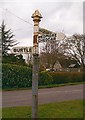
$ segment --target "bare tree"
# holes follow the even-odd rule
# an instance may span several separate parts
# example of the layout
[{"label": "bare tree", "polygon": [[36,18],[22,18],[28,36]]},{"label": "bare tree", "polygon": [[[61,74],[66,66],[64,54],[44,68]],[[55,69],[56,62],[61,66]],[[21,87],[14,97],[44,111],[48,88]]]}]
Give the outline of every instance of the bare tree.
[{"label": "bare tree", "polygon": [[[75,34],[69,37],[65,37],[63,34],[60,34],[60,37],[59,38],[63,37],[61,35],[63,35],[64,36],[63,38],[65,39],[55,40],[49,40],[45,43],[44,44],[43,50],[43,54],[41,54],[41,63],[45,64],[45,66],[53,68],[55,63],[58,61],[62,64],[63,62],[61,61],[67,61],[69,62],[64,64],[68,64],[64,66],[67,66],[72,63],[71,62],[73,63],[74,60],[74,63],[82,67],[82,69],[85,65],[85,51],[84,53],[85,49],[85,35]],[[51,34],[51,31],[45,30],[46,29],[41,29],[41,32],[43,32],[43,34]]]},{"label": "bare tree", "polygon": [[58,40],[59,41],[55,40],[51,40],[53,41],[47,41],[45,45],[43,47],[43,52],[41,52],[40,59],[41,63],[43,64],[48,68],[52,68],[53,69],[56,62],[61,60],[59,59],[63,59],[62,60],[66,58],[66,56],[61,52],[60,47],[60,41]]},{"label": "bare tree", "polygon": [[85,34],[82,35],[78,34],[74,34],[73,36],[69,37],[67,37],[63,42],[62,40],[62,45],[61,43],[60,47],[62,50],[62,51],[64,54],[65,55],[70,57],[76,61],[77,61],[77,62],[82,68],[85,67]]}]

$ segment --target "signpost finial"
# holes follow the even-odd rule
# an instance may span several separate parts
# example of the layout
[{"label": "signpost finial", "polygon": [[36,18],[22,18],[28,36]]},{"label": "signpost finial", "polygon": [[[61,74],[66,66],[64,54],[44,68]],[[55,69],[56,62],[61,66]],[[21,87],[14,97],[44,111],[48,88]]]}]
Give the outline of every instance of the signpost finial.
[{"label": "signpost finial", "polygon": [[38,10],[34,10],[36,11],[32,14],[33,21],[39,21],[37,22],[41,21],[42,16]]}]

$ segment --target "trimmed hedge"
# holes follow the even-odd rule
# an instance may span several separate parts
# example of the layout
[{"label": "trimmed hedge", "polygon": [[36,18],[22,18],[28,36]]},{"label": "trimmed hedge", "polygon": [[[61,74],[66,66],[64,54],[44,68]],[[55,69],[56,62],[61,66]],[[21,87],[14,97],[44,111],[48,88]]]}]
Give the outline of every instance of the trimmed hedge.
[{"label": "trimmed hedge", "polygon": [[48,73],[52,76],[53,80],[52,84],[57,84],[70,83],[81,82],[85,81],[84,77],[85,75],[85,73],[83,72],[50,72]]},{"label": "trimmed hedge", "polygon": [[32,78],[32,71],[29,67],[16,65],[8,64],[3,64],[2,67],[2,88],[15,88],[30,87],[32,84],[32,80],[31,82]]}]

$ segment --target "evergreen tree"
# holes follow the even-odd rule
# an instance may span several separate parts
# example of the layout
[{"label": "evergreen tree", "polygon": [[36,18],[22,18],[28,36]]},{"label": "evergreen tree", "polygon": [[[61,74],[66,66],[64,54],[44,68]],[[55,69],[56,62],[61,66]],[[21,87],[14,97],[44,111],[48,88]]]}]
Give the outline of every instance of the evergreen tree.
[{"label": "evergreen tree", "polygon": [[1,37],[2,43],[2,56],[7,56],[8,54],[8,50],[9,52],[10,48],[18,44],[19,43],[15,43],[17,42],[13,39],[14,35],[12,31],[11,30],[11,29],[6,30],[6,26],[3,20],[1,27],[0,28]]}]

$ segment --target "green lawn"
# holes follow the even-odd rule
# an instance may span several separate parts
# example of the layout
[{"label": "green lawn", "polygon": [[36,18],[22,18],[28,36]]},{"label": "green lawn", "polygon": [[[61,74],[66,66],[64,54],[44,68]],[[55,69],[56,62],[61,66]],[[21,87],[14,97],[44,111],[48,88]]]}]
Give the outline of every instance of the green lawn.
[{"label": "green lawn", "polygon": [[[83,118],[83,100],[75,100],[71,101],[67,101],[54,103],[39,105],[39,112],[37,113],[39,113],[38,117],[39,115],[39,118]],[[2,112],[3,114],[2,113],[3,118],[31,118],[31,107],[13,107],[9,108],[3,108]],[[84,102],[85,104],[85,101]]]}]

